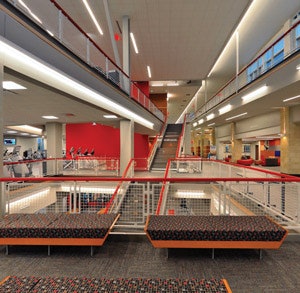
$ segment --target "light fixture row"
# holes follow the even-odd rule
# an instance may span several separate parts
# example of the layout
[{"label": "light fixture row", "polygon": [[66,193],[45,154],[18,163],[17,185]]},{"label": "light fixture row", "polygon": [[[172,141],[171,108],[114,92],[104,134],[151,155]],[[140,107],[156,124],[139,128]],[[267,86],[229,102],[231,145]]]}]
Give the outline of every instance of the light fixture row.
[{"label": "light fixture row", "polygon": [[[260,95],[266,91],[267,89],[267,85],[262,85],[262,86],[241,97],[243,104],[245,104],[256,99],[260,97]],[[218,108],[219,115],[222,115],[228,112],[232,109],[232,105],[229,103],[219,109]],[[230,120],[244,116],[248,114],[249,113],[245,112],[225,119],[226,121]],[[212,120],[216,116],[215,113],[210,113],[210,114],[206,116],[206,121]],[[193,125],[195,127],[204,123],[204,117],[197,121],[199,122],[194,122]],[[212,123],[208,126],[210,126],[214,125],[214,123]],[[296,96],[298,97],[293,97],[295,98],[300,97],[300,96]]]},{"label": "light fixture row", "polygon": [[85,100],[95,105],[102,107],[108,111],[114,112],[119,115],[134,121],[148,128],[153,129],[154,124],[146,119],[117,103],[111,100],[102,94],[88,87],[74,79],[52,67],[25,51],[3,38],[0,38],[0,53],[3,54],[6,63],[5,65],[14,69],[14,67],[23,68],[23,73],[28,72],[33,75],[33,79],[38,75],[41,82],[46,81],[50,85],[62,90],[65,92],[73,94],[84,100]]}]

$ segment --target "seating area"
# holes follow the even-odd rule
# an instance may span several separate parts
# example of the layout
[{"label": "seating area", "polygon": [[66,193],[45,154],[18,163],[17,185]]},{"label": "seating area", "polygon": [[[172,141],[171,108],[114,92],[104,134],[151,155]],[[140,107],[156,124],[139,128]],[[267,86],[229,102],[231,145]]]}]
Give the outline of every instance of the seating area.
[{"label": "seating area", "polygon": [[115,222],[118,220],[119,215],[115,214],[76,214],[54,213],[49,213],[45,214],[13,214],[5,216],[4,218],[0,220],[0,245],[6,245],[8,250],[8,245],[57,245],[92,246],[102,246]]},{"label": "seating area", "polygon": [[224,279],[155,279],[133,278],[79,278],[54,278],[46,277],[42,278],[38,277],[27,277],[9,276],[0,282],[0,292],[6,293],[19,292],[25,293],[28,292],[82,292],[125,292],[129,293],[144,292],[170,292],[174,293],[185,292],[228,293],[232,292],[226,280]]},{"label": "seating area", "polygon": [[237,160],[237,164],[240,164],[245,166],[249,166],[253,164],[254,162],[254,161],[251,157],[247,156],[242,156],[241,159]]},{"label": "seating area", "polygon": [[279,249],[287,235],[287,231],[266,216],[168,216],[150,215],[148,219],[145,229],[147,236],[154,247],[159,248],[213,248],[258,249]]}]

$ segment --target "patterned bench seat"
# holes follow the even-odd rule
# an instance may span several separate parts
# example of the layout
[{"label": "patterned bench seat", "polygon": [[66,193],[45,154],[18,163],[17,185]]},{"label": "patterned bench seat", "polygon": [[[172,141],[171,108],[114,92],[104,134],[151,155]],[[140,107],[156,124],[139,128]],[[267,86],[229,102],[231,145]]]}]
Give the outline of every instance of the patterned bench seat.
[{"label": "patterned bench seat", "polygon": [[125,292],[130,293],[143,292],[147,293],[154,292],[167,292],[178,293],[185,292],[228,293],[232,292],[226,280],[224,279],[160,279],[140,278],[86,278],[71,278],[31,277],[24,277],[10,276],[0,281],[0,293],[20,292],[24,293],[29,292],[67,292],[71,293],[80,292]]},{"label": "patterned bench seat", "polygon": [[145,231],[153,246],[157,248],[234,248],[257,249],[278,249],[287,235],[287,231],[266,216],[179,216],[150,215],[147,220]]},{"label": "patterned bench seat", "polygon": [[111,229],[120,215],[114,214],[80,214],[48,213],[46,214],[14,214],[5,216],[4,218],[0,220],[0,245],[57,245],[92,246],[99,246],[103,245]]}]

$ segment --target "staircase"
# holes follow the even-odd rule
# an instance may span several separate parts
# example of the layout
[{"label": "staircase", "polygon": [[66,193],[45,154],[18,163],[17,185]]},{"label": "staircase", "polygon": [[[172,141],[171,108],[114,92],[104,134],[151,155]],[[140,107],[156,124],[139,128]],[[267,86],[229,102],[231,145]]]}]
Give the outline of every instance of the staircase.
[{"label": "staircase", "polygon": [[145,235],[144,228],[146,221],[148,215],[155,213],[161,189],[161,184],[155,183],[148,183],[131,182],[129,187],[123,200],[119,211],[120,217],[110,233],[114,235]]},{"label": "staircase", "polygon": [[182,124],[168,124],[162,143],[160,148],[158,148],[151,167],[151,171],[164,171],[167,163],[170,158],[174,158],[176,156],[176,152],[178,143],[178,140],[182,130]]}]

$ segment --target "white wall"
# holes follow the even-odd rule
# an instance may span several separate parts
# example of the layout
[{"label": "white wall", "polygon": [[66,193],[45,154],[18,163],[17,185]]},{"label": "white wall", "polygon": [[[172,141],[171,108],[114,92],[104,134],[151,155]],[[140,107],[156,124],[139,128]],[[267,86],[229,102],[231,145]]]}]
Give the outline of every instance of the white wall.
[{"label": "white wall", "polygon": [[[20,153],[21,157],[22,156],[24,151],[30,149],[31,147],[32,151],[36,151],[38,147],[37,138],[18,137],[16,137],[16,138],[16,144],[17,146],[21,146]],[[4,149],[8,148],[7,149],[10,151],[12,151],[14,147],[15,146],[4,146]]]}]

